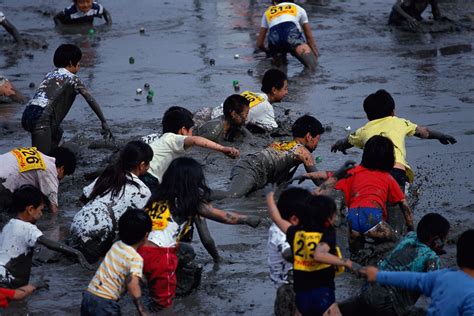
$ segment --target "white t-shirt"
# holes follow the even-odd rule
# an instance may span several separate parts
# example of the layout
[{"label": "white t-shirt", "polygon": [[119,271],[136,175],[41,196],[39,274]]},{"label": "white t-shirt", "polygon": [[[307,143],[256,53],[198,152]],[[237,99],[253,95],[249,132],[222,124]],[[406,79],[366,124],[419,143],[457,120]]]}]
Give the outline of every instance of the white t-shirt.
[{"label": "white t-shirt", "polygon": [[6,271],[5,266],[9,261],[22,255],[27,255],[32,250],[36,243],[38,238],[44,234],[33,224],[19,219],[13,218],[5,225],[0,235],[0,276],[6,276]]},{"label": "white t-shirt", "polygon": [[164,133],[161,137],[157,139],[153,139],[154,135],[155,134],[143,137],[142,138],[143,141],[146,142],[152,139],[148,144],[150,145],[154,153],[152,161],[150,163],[150,168],[148,172],[157,178],[161,184],[163,175],[173,160],[184,155],[185,154],[184,141],[187,136],[180,135],[172,133]]},{"label": "white t-shirt", "polygon": [[160,247],[168,248],[172,247],[176,247],[177,243],[179,240],[180,236],[186,229],[188,222],[186,221],[180,225],[174,219],[171,213],[168,203],[159,201],[154,201],[149,208],[147,206],[147,212],[152,221],[152,230],[149,235],[148,240]]},{"label": "white t-shirt", "polygon": [[[115,233],[118,233],[118,221],[123,214],[129,207],[138,208],[144,208],[152,194],[149,189],[136,175],[129,173],[128,177],[138,184],[138,187],[132,184],[126,184],[123,191],[116,197],[112,198],[111,191],[105,195],[97,197],[93,200],[89,201],[74,217],[71,226],[71,232],[76,238],[80,238],[85,243],[94,236],[100,236],[102,241],[107,240],[114,229],[114,225],[110,213],[112,211],[116,221]],[[97,179],[94,182],[84,188],[83,192],[86,197],[90,196]]]},{"label": "white t-shirt", "polygon": [[282,253],[287,249],[291,247],[286,240],[286,236],[278,227],[274,222],[269,229],[269,235],[267,245],[267,250],[268,254],[267,261],[269,267],[271,280],[278,286],[285,283],[288,283],[288,273],[293,267],[292,263],[288,262],[283,258]]},{"label": "white t-shirt", "polygon": [[299,30],[302,31],[302,25],[309,22],[306,11],[301,7],[296,4],[288,2],[283,2],[277,5],[269,7],[265,12],[262,17],[261,26],[262,28],[269,29],[276,25],[286,22],[291,22],[295,23]]},{"label": "white t-shirt", "polygon": [[[245,97],[249,97],[256,96],[248,100],[256,100],[250,103],[250,108],[247,119],[247,123],[251,123],[256,125],[268,131],[278,127],[275,117],[273,106],[268,102],[268,96],[264,93],[260,93],[245,91],[241,95]],[[223,115],[223,103],[213,109],[211,115],[211,119],[214,119],[218,117]]]},{"label": "white t-shirt", "polygon": [[7,179],[3,184],[3,186],[12,192],[23,185],[31,185],[39,189],[49,200],[53,204],[58,206],[58,191],[59,183],[57,171],[55,163],[55,158],[47,156],[41,153],[40,154],[45,164],[46,168],[45,170],[31,170],[20,173],[19,170],[18,159],[10,152],[0,155],[0,178]]}]

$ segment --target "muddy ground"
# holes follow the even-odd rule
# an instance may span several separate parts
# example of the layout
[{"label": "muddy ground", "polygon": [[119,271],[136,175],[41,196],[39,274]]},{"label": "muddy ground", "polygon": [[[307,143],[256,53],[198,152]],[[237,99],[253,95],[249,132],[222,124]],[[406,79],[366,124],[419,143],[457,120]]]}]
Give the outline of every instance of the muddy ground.
[{"label": "muddy ground", "polygon": [[[393,1],[318,0],[304,2],[321,54],[315,74],[307,74],[295,59],[291,58],[288,68],[290,94],[276,109],[281,120],[292,120],[302,113],[310,112],[333,130],[324,134],[315,155],[323,157],[320,169],[333,169],[348,158],[360,160],[362,151],[352,149],[347,156],[330,153],[330,144],[347,134],[345,127],[351,126],[353,130],[367,122],[361,106],[365,96],[383,87],[395,97],[397,115],[455,136],[459,143],[446,147],[436,141],[409,139],[407,143],[408,159],[415,171],[421,197],[415,209],[416,219],[428,212],[439,212],[448,218],[452,225],[448,254],[442,257],[443,266],[455,266],[453,241],[461,232],[474,226],[474,197],[473,178],[474,56],[472,52],[474,1],[439,1],[442,13],[457,22],[444,28],[447,32],[409,33],[393,29],[385,24]],[[37,86],[46,72],[51,71],[53,50],[62,42],[78,43],[84,53],[80,75],[101,105],[116,138],[123,140],[159,131],[161,115],[170,105],[182,105],[192,110],[217,105],[233,92],[232,81],[238,79],[242,90],[259,90],[262,75],[271,65],[264,55],[253,53],[261,15],[269,1],[197,0],[156,1],[146,0],[134,3],[126,0],[105,0],[101,2],[111,12],[114,23],[110,29],[97,20],[95,36],[87,35],[88,29],[60,31],[54,28],[52,14],[68,5],[68,1],[28,1],[0,0],[0,8],[26,37],[30,45],[20,51],[0,29],[0,71],[28,96],[32,96],[31,81]],[[176,300],[174,309],[179,315],[218,314],[272,315],[275,289],[269,279],[266,264],[266,240],[269,223],[263,198],[257,193],[247,198],[223,201],[218,205],[226,209],[261,215],[266,220],[259,228],[233,227],[210,223],[210,228],[223,256],[235,263],[215,267],[195,236],[194,242],[199,261],[204,267],[202,283],[199,289],[186,298]],[[100,139],[98,120],[82,98],[78,97],[63,125],[66,139],[73,142],[80,152],[78,171],[61,184],[60,215],[56,220],[47,215],[37,225],[52,238],[61,239],[67,236],[70,221],[80,207],[77,200],[86,182],[82,175],[101,165],[111,151],[107,149],[88,149],[89,144]],[[83,291],[94,273],[60,261],[33,268],[33,279],[41,275],[50,279],[51,290],[38,292],[26,301],[12,304],[4,315],[61,315],[78,314]],[[28,134],[21,129],[19,122],[24,105],[0,104],[0,151],[5,152],[16,146],[30,145]],[[219,154],[193,150],[192,155],[205,163],[210,187],[225,187],[233,161]],[[362,282],[348,274],[337,279],[337,299],[341,300],[357,291]],[[261,148],[270,142],[270,138],[256,138],[248,144],[238,144],[243,153]],[[148,104],[144,95],[134,94],[148,82],[156,93],[152,104]],[[128,297],[122,303],[124,315],[135,309]],[[339,230],[340,244],[346,248],[344,238],[346,226]],[[129,57],[135,57],[135,64],[129,64]],[[215,59],[215,66],[209,66],[209,59]],[[145,34],[138,33],[141,27],[145,27]],[[288,117],[282,113],[290,109]]]}]

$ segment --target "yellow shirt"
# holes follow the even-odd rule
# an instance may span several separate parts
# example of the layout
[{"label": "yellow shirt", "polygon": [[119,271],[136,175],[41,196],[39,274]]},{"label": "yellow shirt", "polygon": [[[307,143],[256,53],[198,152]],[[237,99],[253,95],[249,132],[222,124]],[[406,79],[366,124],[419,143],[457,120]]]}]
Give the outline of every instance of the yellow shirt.
[{"label": "yellow shirt", "polygon": [[96,273],[88,286],[87,291],[100,297],[117,301],[124,292],[126,287],[126,281],[128,277],[134,275],[142,279],[143,261],[141,256],[137,253],[135,249],[121,241],[117,241],[107,253],[104,259],[100,265]]},{"label": "yellow shirt", "polygon": [[411,183],[413,180],[413,172],[408,164],[406,160],[406,156],[405,137],[414,135],[416,131],[417,125],[405,119],[394,116],[390,116],[370,121],[364,126],[359,129],[348,137],[348,142],[355,147],[363,148],[365,144],[372,136],[379,135],[389,138],[394,143],[395,158],[395,162],[403,165],[406,169],[406,173]]}]

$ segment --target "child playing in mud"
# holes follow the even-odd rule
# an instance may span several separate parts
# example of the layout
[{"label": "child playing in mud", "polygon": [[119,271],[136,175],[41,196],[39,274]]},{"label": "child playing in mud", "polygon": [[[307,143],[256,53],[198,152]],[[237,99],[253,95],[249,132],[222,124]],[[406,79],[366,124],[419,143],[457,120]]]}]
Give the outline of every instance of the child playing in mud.
[{"label": "child playing in mud", "polygon": [[9,34],[11,34],[15,41],[16,42],[21,45],[23,42],[22,38],[20,34],[13,24],[12,25],[6,17],[5,17],[4,13],[0,11],[0,25],[2,25]]},{"label": "child playing in mud", "polygon": [[414,31],[418,28],[419,22],[423,20],[421,15],[428,5],[430,5],[432,10],[433,18],[436,20],[440,20],[441,16],[437,0],[397,0],[393,7],[389,17],[389,24],[399,26],[407,26],[407,28]]},{"label": "child playing in mud", "polygon": [[[417,226],[416,232],[410,232],[406,236],[386,258],[377,267],[383,271],[402,271],[423,272],[434,271],[440,269],[440,262],[439,255],[444,254],[443,247],[449,231],[450,225],[448,221],[441,215],[434,213],[430,213],[423,216]],[[382,315],[386,316],[409,315],[419,315],[427,313],[414,305],[421,294],[415,290],[414,292],[389,286],[374,284],[370,284],[364,286],[358,296],[349,299],[339,304],[341,310],[344,315],[367,315],[371,316]]]},{"label": "child playing in mud", "polygon": [[274,188],[271,184],[266,187],[266,200],[270,217],[273,221],[287,237],[287,241],[291,246],[293,254],[294,284],[296,307],[303,316],[310,315],[340,315],[335,299],[335,285],[334,280],[337,269],[341,273],[344,267],[352,270],[352,261],[343,258],[336,244],[336,231],[333,225],[336,217],[336,206],[334,200],[326,196],[313,196],[308,199],[305,208],[300,210],[300,219],[297,225],[283,219],[280,214],[274,200]]},{"label": "child playing in mud", "polygon": [[126,211],[118,221],[119,240],[115,242],[105,257],[83,295],[81,307],[81,315],[86,316],[109,315],[121,315],[120,306],[118,302],[126,289],[132,298],[137,310],[140,315],[147,315],[142,301],[140,281],[143,277],[143,260],[136,250],[144,244],[151,230],[152,224],[150,218],[144,210],[131,208]]},{"label": "child playing in mud", "polygon": [[[290,314],[295,315],[296,308],[295,303],[295,294],[293,288],[293,278],[289,275],[293,267],[293,254],[290,246],[287,241],[286,236],[274,222],[269,229],[269,235],[267,245],[267,253],[268,251],[267,261],[270,272],[270,277],[274,284],[278,287],[274,307],[275,315],[277,316]],[[309,190],[293,187],[282,192],[278,200],[277,207],[283,220],[289,221],[292,225],[298,225],[300,216],[299,212],[305,208],[308,200],[311,196]]]},{"label": "child playing in mud", "polygon": [[[222,199],[226,197],[241,197],[251,192],[262,188],[268,183],[274,183],[281,184],[290,180],[296,171],[299,165],[303,164],[307,172],[316,172],[315,161],[311,153],[316,149],[321,135],[324,133],[324,129],[320,122],[315,118],[309,115],[304,115],[296,120],[292,127],[293,140],[284,142],[277,141],[273,143],[265,149],[255,153],[250,154],[240,160],[231,170],[231,183],[228,191],[214,190],[211,195],[212,200]],[[321,173],[326,176],[326,171]]]},{"label": "child playing in mud", "polygon": [[55,15],[54,19],[55,25],[62,24],[68,25],[87,24],[93,24],[94,18],[104,18],[105,22],[109,25],[113,22],[110,14],[102,5],[97,3],[92,0],[73,0],[73,4],[66,8],[62,11]]},{"label": "child playing in mud", "polygon": [[150,189],[138,178],[148,170],[153,154],[151,147],[142,141],[132,141],[125,146],[120,153],[119,159],[115,164],[110,166],[92,183],[84,188],[84,195],[82,200],[87,203],[73,218],[70,231],[70,245],[80,250],[90,262],[95,262],[108,251],[117,237],[119,220],[128,207],[143,208],[146,204],[151,195]]},{"label": "child playing in mud", "polygon": [[249,131],[244,126],[246,122],[250,107],[249,106],[249,100],[241,95],[234,94],[225,99],[223,106],[223,116],[207,122],[205,123],[197,129],[196,134],[209,140],[217,143],[221,143],[225,141],[232,142],[251,135]]},{"label": "child playing in mud", "polygon": [[162,120],[163,134],[159,139],[156,134],[149,135],[142,138],[142,140],[149,144],[153,150],[153,158],[150,164],[150,169],[144,179],[145,183],[153,190],[162,180],[163,175],[171,162],[176,158],[183,156],[187,150],[194,146],[211,149],[222,153],[231,158],[235,158],[239,156],[239,151],[233,147],[225,147],[207,139],[199,136],[193,136],[193,126],[194,128],[193,114],[188,110],[182,107],[174,106],[168,109],[165,113]]},{"label": "child playing in mud", "polygon": [[54,56],[54,65],[58,68],[47,74],[24,110],[22,118],[22,125],[25,130],[31,133],[32,141],[32,146],[36,147],[40,152],[47,154],[53,149],[61,145],[63,131],[60,125],[63,120],[69,111],[74,101],[77,94],[81,94],[98,117],[102,123],[102,133],[105,139],[112,139],[113,137],[108,125],[99,105],[89,93],[81,79],[76,75],[80,68],[80,61],[82,57],[82,53],[79,47],[71,44],[62,44],[56,50]]},{"label": "child playing in mud", "polygon": [[429,316],[442,315],[456,315],[463,316],[474,315],[474,253],[471,248],[474,243],[474,230],[470,229],[461,234],[456,245],[457,250],[456,257],[459,269],[444,269],[436,271],[425,272],[402,272],[380,271],[375,267],[365,267],[360,272],[366,276],[369,282],[375,282],[381,285],[390,286],[420,293],[432,299],[425,314]]},{"label": "child playing in mud", "polygon": [[46,238],[40,230],[36,227],[35,223],[41,218],[44,205],[43,195],[38,189],[32,186],[23,186],[13,192],[13,209],[16,213],[16,218],[12,218],[4,227],[0,235],[0,285],[9,288],[17,288],[29,284],[32,261],[33,249],[37,243],[52,250],[77,257],[81,266],[87,269],[91,268],[84,257],[81,252],[58,242]]},{"label": "child playing in mud", "polygon": [[49,208],[53,213],[57,213],[59,209],[58,202],[58,198],[59,182],[67,175],[72,175],[76,167],[76,158],[73,152],[66,148],[62,147],[55,148],[48,156],[41,153],[33,147],[27,147],[23,148],[17,148],[7,153],[0,155],[0,186],[0,212],[8,211],[12,203],[12,192],[24,185],[31,185],[39,189],[43,195],[47,198]]},{"label": "child playing in mud", "polygon": [[399,186],[390,173],[395,161],[394,145],[389,138],[375,135],[365,143],[361,164],[348,171],[348,178],[337,180],[331,176],[317,191],[318,195],[327,193],[328,188],[333,186],[344,193],[346,205],[348,205],[349,247],[351,251],[351,257],[364,247],[365,237],[369,237],[378,243],[397,240],[393,230],[387,222],[387,203],[398,204],[404,215],[408,231],[413,231],[413,214]]},{"label": "child playing in mud", "polygon": [[[236,213],[223,211],[214,207],[208,202],[210,190],[206,184],[201,164],[191,158],[181,157],[174,160],[169,166],[163,176],[162,182],[148,203],[146,209],[153,223],[151,232],[145,245],[137,250],[144,260],[144,271],[152,297],[158,309],[165,309],[172,306],[172,301],[175,296],[176,282],[176,271],[178,264],[177,252],[181,238],[188,233],[195,223],[201,238],[204,242],[200,225],[205,225],[205,217],[221,223],[234,225],[243,224],[253,227],[257,227],[261,220],[258,216],[242,215]],[[211,238],[212,244],[204,246],[213,257],[218,256],[214,243]]]},{"label": "child playing in mud", "polygon": [[345,155],[346,150],[354,146],[359,148],[363,148],[366,142],[374,135],[381,135],[387,137],[393,142],[395,150],[395,163],[391,173],[404,192],[405,189],[405,182],[413,182],[413,172],[407,162],[406,159],[405,136],[415,136],[426,139],[436,139],[444,145],[456,143],[456,139],[452,136],[441,133],[413,123],[406,119],[395,117],[395,103],[391,95],[386,90],[380,90],[368,96],[364,101],[363,107],[369,121],[366,125],[362,127],[347,137],[336,142],[331,148],[332,152],[342,151]]},{"label": "child playing in mud", "polygon": [[[290,53],[295,57],[306,67],[312,69],[316,68],[317,57],[319,56],[319,52],[311,30],[306,11],[302,8],[291,1],[282,1],[272,0],[273,5],[266,10],[262,17],[261,26],[256,45],[258,49],[269,53],[272,58],[275,65],[279,66],[286,63],[286,54]],[[268,49],[263,45],[268,31]],[[302,34],[303,29],[304,35]]]},{"label": "child playing in mud", "polygon": [[[278,127],[275,117],[274,110],[272,104],[279,102],[288,94],[288,82],[286,74],[277,69],[269,69],[263,76],[261,89],[262,93],[247,91],[242,92],[241,96],[245,97],[249,102],[250,109],[247,118],[246,128],[250,130],[253,133],[262,133],[270,131]],[[222,105],[212,109],[211,118],[214,119],[223,115],[223,105]]]}]

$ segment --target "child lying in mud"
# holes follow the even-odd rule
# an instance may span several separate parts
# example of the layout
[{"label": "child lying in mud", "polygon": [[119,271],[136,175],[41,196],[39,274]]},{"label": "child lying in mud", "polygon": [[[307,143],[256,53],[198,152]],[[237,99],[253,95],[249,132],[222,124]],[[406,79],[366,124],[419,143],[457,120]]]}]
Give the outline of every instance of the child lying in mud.
[{"label": "child lying in mud", "polygon": [[223,211],[214,207],[208,202],[210,190],[206,184],[202,166],[192,158],[181,157],[174,160],[169,166],[163,176],[162,182],[146,206],[146,210],[152,220],[152,230],[145,245],[137,250],[144,260],[144,271],[152,297],[158,309],[165,309],[171,307],[176,288],[176,271],[178,264],[177,250],[180,242],[195,223],[204,246],[217,262],[220,258],[212,238],[202,234],[209,234],[204,218],[231,225],[246,225],[257,228],[261,220],[259,217],[251,215],[242,215],[232,212]]},{"label": "child lying in mud", "polygon": [[0,235],[0,285],[10,288],[17,288],[29,284],[34,246],[38,244],[42,245],[52,250],[60,252],[67,255],[71,255],[77,258],[82,267],[88,269],[92,269],[80,251],[67,246],[44,237],[42,232],[37,228],[35,224],[42,216],[42,212],[45,205],[42,194],[37,188],[30,186],[24,186],[13,192],[13,209],[16,213],[16,218],[12,218],[4,227]]},{"label": "child lying in mud", "polygon": [[[449,222],[441,215],[434,213],[430,213],[423,216],[417,226],[416,232],[411,232],[406,235],[395,248],[377,267],[382,271],[400,271],[423,272],[434,271],[440,269],[440,260],[439,255],[445,253],[443,249],[450,227]],[[427,312],[416,306],[414,306],[421,294],[416,291],[413,292],[387,285],[370,284],[366,284],[358,295],[347,300],[339,304],[341,310],[343,315],[352,316],[364,315],[373,316],[382,315],[386,316],[409,315],[423,315]]]},{"label": "child lying in mud", "polygon": [[110,166],[90,185],[84,188],[84,196],[82,200],[88,203],[74,216],[71,226],[69,244],[83,253],[89,262],[95,262],[109,250],[118,235],[118,221],[128,207],[143,208],[146,204],[151,195],[150,189],[138,178],[148,170],[153,154],[151,147],[146,143],[139,141],[131,141],[120,151],[120,157],[114,165]]},{"label": "child lying in mud", "polygon": [[112,24],[112,19],[110,13],[100,4],[91,0],[73,0],[73,4],[66,8],[62,11],[55,15],[54,19],[55,25],[62,24],[68,25],[87,24],[92,24],[95,17],[96,18],[103,18],[108,25]]}]

